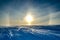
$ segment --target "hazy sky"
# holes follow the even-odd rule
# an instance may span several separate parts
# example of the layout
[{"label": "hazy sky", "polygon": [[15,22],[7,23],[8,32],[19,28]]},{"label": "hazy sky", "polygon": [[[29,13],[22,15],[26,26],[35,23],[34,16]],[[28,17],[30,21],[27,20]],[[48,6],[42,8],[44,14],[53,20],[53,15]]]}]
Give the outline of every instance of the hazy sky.
[{"label": "hazy sky", "polygon": [[24,18],[28,13],[32,13],[30,14],[34,17],[34,21],[31,23],[33,24],[47,25],[52,24],[50,25],[56,24],[60,24],[60,0],[0,0],[0,25],[16,25],[27,24],[27,23],[24,19]]}]

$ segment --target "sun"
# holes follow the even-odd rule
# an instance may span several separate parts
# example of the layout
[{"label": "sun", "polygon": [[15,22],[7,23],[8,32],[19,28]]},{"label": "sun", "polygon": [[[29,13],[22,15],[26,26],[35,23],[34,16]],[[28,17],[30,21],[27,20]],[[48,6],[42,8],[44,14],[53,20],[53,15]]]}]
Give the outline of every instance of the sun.
[{"label": "sun", "polygon": [[29,26],[30,24],[31,26],[31,22],[33,21],[33,18],[31,14],[28,14],[25,19],[26,19],[26,20]]}]

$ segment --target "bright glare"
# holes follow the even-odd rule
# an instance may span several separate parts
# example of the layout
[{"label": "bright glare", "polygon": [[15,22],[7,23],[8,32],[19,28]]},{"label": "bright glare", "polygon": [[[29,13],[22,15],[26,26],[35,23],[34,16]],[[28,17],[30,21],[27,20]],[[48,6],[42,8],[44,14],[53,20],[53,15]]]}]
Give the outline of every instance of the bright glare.
[{"label": "bright glare", "polygon": [[28,25],[31,25],[32,20],[33,22],[33,17],[31,15],[27,15],[26,18],[27,23],[28,21]]}]

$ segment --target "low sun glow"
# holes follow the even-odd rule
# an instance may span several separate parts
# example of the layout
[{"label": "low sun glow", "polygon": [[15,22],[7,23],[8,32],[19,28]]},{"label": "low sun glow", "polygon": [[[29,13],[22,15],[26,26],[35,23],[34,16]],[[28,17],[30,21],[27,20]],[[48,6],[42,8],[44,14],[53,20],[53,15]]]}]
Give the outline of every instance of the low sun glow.
[{"label": "low sun glow", "polygon": [[33,22],[33,18],[30,14],[26,16],[26,20],[28,23],[28,25],[31,25],[32,20]]}]

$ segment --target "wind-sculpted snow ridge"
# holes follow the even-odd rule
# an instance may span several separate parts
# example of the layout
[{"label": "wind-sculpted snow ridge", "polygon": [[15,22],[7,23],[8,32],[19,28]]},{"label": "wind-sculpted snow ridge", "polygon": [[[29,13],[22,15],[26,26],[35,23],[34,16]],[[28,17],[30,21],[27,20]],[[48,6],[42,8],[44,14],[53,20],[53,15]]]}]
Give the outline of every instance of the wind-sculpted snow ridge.
[{"label": "wind-sculpted snow ridge", "polygon": [[57,34],[53,32],[57,32],[56,31],[43,29],[39,29],[29,28],[25,27],[24,29],[24,27],[17,30],[23,29],[21,30],[24,32],[25,32],[33,34],[33,35],[36,34],[38,35],[39,34],[47,35],[52,34],[58,36],[60,36],[60,33],[58,30],[59,33]]},{"label": "wind-sculpted snow ridge", "polygon": [[57,30],[60,28],[56,27],[58,29],[55,30],[55,26],[53,30],[50,29],[46,27],[43,27],[39,26],[39,29],[37,26],[36,28],[32,27],[13,27],[9,28],[11,27],[5,28],[0,28],[0,40],[60,40],[60,31],[55,31]]}]

